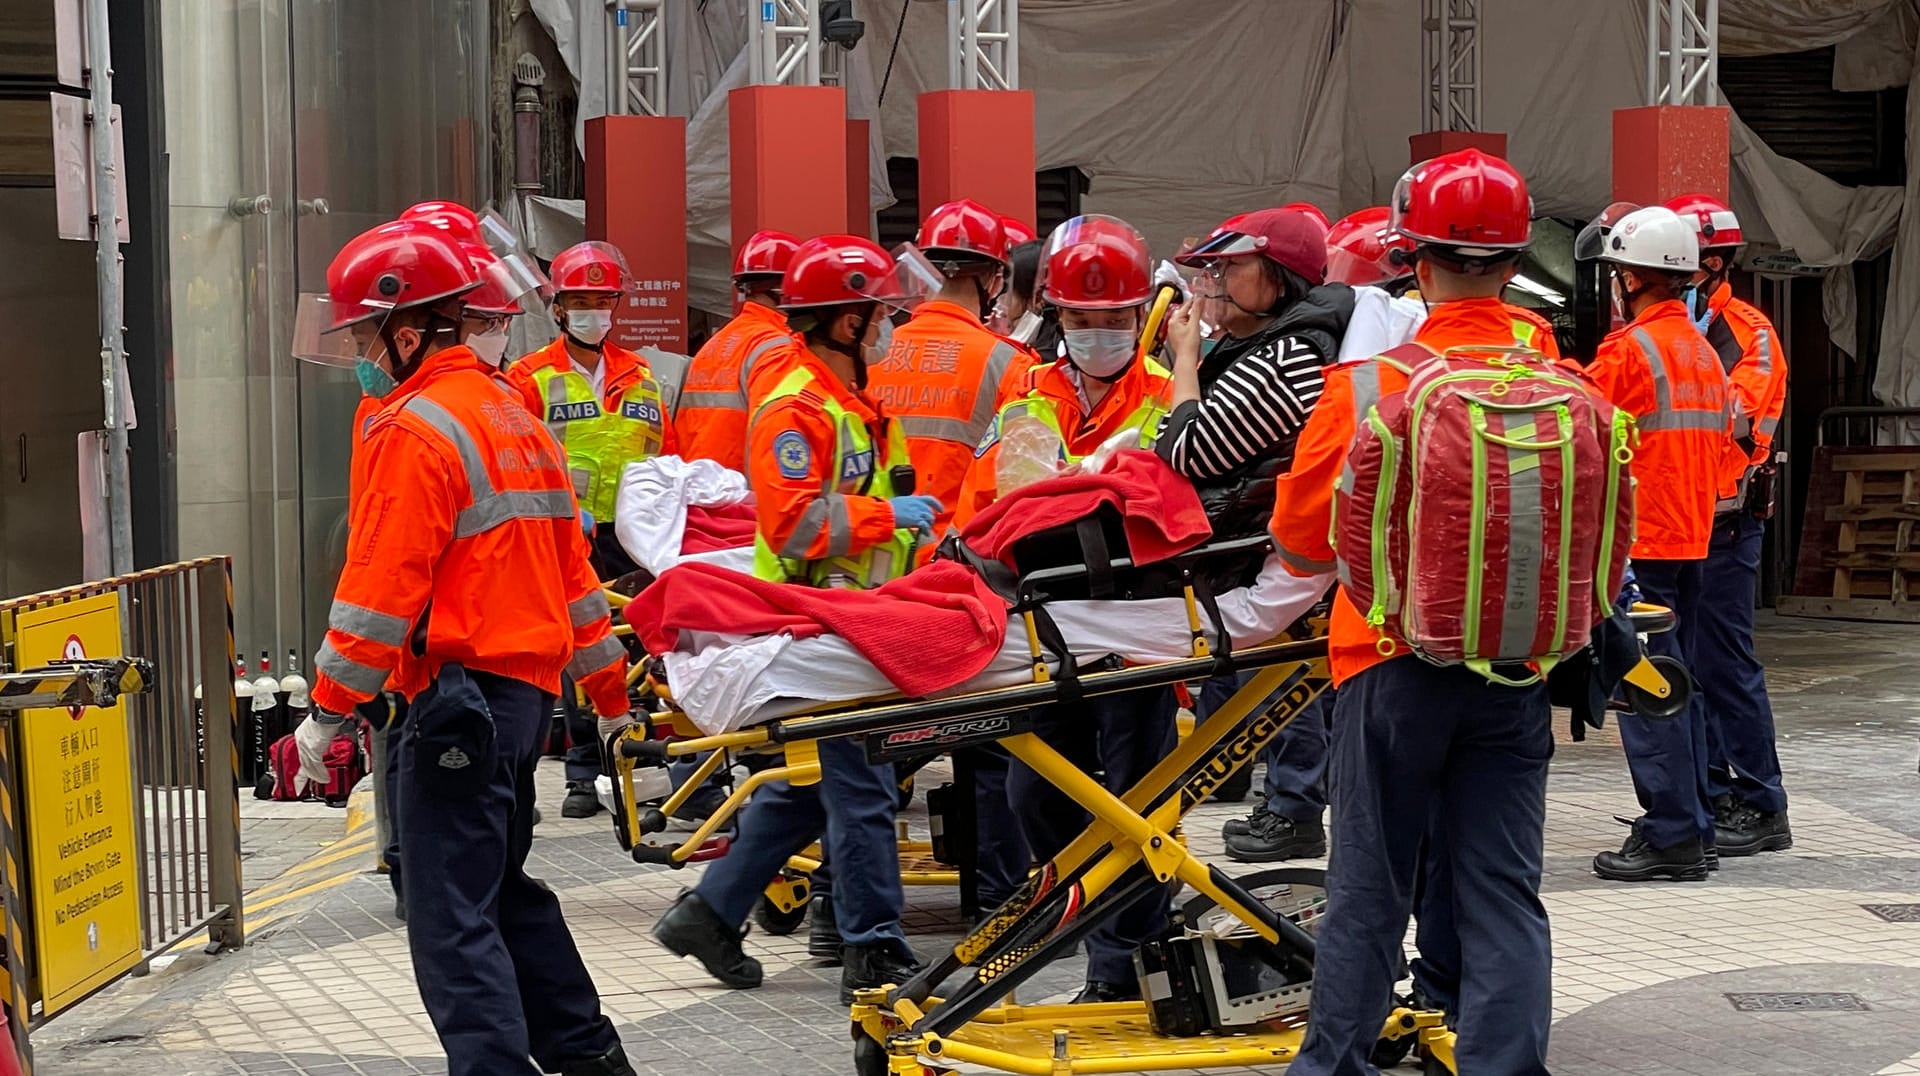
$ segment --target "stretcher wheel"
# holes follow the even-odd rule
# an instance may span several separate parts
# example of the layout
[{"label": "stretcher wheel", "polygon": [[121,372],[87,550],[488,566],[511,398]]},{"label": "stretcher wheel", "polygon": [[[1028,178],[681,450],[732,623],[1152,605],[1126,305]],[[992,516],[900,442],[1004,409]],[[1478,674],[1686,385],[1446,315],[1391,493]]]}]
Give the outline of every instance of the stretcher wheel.
[{"label": "stretcher wheel", "polygon": [[[1318,916],[1325,907],[1326,870],[1314,868],[1273,868],[1235,877],[1233,880],[1258,900],[1296,920],[1311,934],[1316,930]],[[1182,905],[1182,915],[1188,928],[1203,929],[1216,911],[1218,903],[1209,895],[1201,892]]]},{"label": "stretcher wheel", "polygon": [[1425,1059],[1423,1070],[1423,1076],[1455,1076],[1455,1072],[1437,1057],[1430,1056]]},{"label": "stretcher wheel", "polygon": [[763,894],[756,902],[752,914],[753,921],[766,933],[773,936],[787,936],[795,932],[805,920],[808,907],[803,904],[790,912],[782,911]]},{"label": "stretcher wheel", "polygon": [[856,1025],[854,1029],[854,1064],[856,1076],[889,1076],[889,1058],[884,1046],[868,1036]]},{"label": "stretcher wheel", "polygon": [[1418,1036],[1414,1034],[1407,1034],[1398,1039],[1383,1038],[1377,1041],[1369,1055],[1369,1061],[1374,1067],[1384,1070],[1398,1066],[1411,1052]]},{"label": "stretcher wheel", "polygon": [[1648,659],[1668,682],[1672,690],[1666,698],[1657,696],[1628,681],[1622,684],[1626,700],[1634,711],[1646,717],[1663,719],[1672,718],[1684,713],[1690,703],[1693,692],[1692,680],[1683,663],[1677,659],[1666,655],[1652,655]]}]

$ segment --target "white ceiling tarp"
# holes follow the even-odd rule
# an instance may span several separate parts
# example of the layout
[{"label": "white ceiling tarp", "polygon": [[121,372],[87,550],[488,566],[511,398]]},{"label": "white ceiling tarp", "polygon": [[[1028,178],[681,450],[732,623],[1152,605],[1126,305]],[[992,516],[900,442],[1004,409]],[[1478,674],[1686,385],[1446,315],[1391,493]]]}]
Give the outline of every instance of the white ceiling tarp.
[{"label": "white ceiling tarp", "polygon": [[[1020,10],[1021,86],[1035,92],[1037,167],[1079,166],[1092,180],[1082,206],[1134,222],[1161,254],[1234,212],[1296,200],[1313,201],[1335,216],[1384,199],[1409,159],[1407,137],[1421,129],[1424,111],[1418,7],[1404,0],[1024,0]],[[1610,200],[1612,113],[1645,103],[1645,0],[1486,0],[1481,6],[1481,123],[1503,133],[1543,215],[1587,218]],[[1856,338],[1849,263],[1887,249],[1905,204],[1920,206],[1920,189],[1846,188],[1770,151],[1735,118],[1732,197],[1751,237],[1776,241],[1809,265],[1842,267],[1828,275],[1827,307],[1836,339],[1850,349]],[[688,117],[690,300],[707,310],[728,308],[727,90],[745,82],[747,0],[668,3],[668,110]],[[1903,84],[1913,67],[1916,0],[1720,0],[1722,46],[1729,53],[1765,53],[1837,45],[1836,80],[1851,89]],[[871,182],[876,209],[891,203],[883,162],[890,156],[916,156],[916,95],[946,86],[946,3],[863,0],[866,39],[845,61],[850,115],[874,119]],[[1877,388],[1889,402],[1920,402],[1920,233],[1898,242]],[[605,109],[603,0],[531,0],[580,84],[582,117]],[[544,200],[531,217],[533,248],[548,255],[578,236],[579,209]],[[903,2],[906,19],[890,75],[885,72]]]}]

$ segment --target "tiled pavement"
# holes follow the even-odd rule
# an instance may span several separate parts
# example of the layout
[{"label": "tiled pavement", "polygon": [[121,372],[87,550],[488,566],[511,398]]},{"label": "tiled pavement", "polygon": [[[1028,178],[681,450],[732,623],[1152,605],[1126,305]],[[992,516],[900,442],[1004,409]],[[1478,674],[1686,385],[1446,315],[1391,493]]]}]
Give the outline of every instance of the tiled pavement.
[{"label": "tiled pavement", "polygon": [[[1635,810],[1617,739],[1609,733],[1558,750],[1550,790],[1546,901],[1553,916],[1557,965],[1553,1071],[1564,1076],[1605,1073],[1920,1076],[1920,922],[1888,922],[1862,906],[1920,902],[1920,663],[1920,629],[1766,620],[1762,642],[1779,715],[1797,845],[1790,853],[1729,862],[1708,884],[1616,886],[1591,877],[1586,860],[1624,835],[1613,817]],[[369,874],[281,907],[245,951],[210,959],[196,953],[79,1007],[34,1037],[41,1072],[61,1076],[136,1072],[292,1074],[438,1073],[445,1069],[412,983],[404,933],[393,920],[385,880]],[[832,997],[837,973],[808,964],[803,937],[751,937],[749,946],[767,965],[768,983],[757,992],[723,992],[649,942],[646,930],[691,874],[639,867],[622,858],[600,819],[568,822],[550,810],[535,845],[535,871],[557,890],[637,1069],[647,1073],[851,1073],[845,1018]],[[305,807],[291,817],[249,817],[248,880],[254,885],[339,837],[340,815]],[[910,889],[911,927],[927,952],[956,928],[958,902],[949,890]],[[1852,1011],[1742,1010],[1781,992],[1854,995]],[[1218,852],[1217,827],[1233,808],[1207,806],[1188,825],[1197,849]],[[1071,989],[1078,970],[1063,962],[1021,995],[1030,1000]],[[550,803],[558,804],[558,770],[549,771]]]}]

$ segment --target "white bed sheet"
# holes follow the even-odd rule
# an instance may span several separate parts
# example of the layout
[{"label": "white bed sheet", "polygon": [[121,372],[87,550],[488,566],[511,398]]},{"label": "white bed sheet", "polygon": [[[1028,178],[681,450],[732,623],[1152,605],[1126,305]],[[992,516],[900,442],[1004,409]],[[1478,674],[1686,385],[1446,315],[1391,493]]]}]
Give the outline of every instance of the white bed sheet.
[{"label": "white bed sheet", "polygon": [[[707,734],[719,734],[778,717],[807,712],[827,704],[889,694],[895,690],[883,675],[842,637],[828,635],[804,640],[786,636],[739,637],[683,632],[678,650],[663,656],[675,698],[686,715]],[[1141,665],[1187,659],[1191,644],[1183,598],[1137,600],[1052,602],[1047,607],[1078,661],[1095,661],[1111,654]],[[1222,622],[1236,647],[1271,639],[1321,599],[1334,576],[1297,577],[1271,556],[1253,585],[1229,591],[1218,598]],[[944,694],[955,694],[1031,682],[1030,659],[1025,631],[1014,620],[1000,650],[983,673]],[[1218,642],[1210,623],[1206,625],[1210,642]]]}]

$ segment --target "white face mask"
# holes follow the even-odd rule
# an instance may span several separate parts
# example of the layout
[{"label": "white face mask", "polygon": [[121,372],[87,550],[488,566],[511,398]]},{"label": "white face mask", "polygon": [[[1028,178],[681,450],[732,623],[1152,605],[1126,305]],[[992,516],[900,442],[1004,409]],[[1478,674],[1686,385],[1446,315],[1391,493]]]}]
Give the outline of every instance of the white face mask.
[{"label": "white face mask", "polygon": [[864,359],[868,364],[878,364],[884,360],[890,351],[893,337],[893,327],[890,320],[876,315],[879,319],[879,327],[873,343],[865,346]]},{"label": "white face mask", "polygon": [[1066,348],[1073,365],[1087,375],[1102,379],[1112,379],[1124,371],[1133,359],[1138,341],[1137,334],[1132,329],[1068,329],[1063,334]]},{"label": "white face mask", "polygon": [[609,333],[612,325],[612,310],[584,310],[566,311],[566,330],[569,335],[589,346],[599,345]]},{"label": "white face mask", "polygon": [[497,330],[470,335],[465,343],[485,362],[496,367],[500,366],[509,342],[507,329],[503,328]]}]

